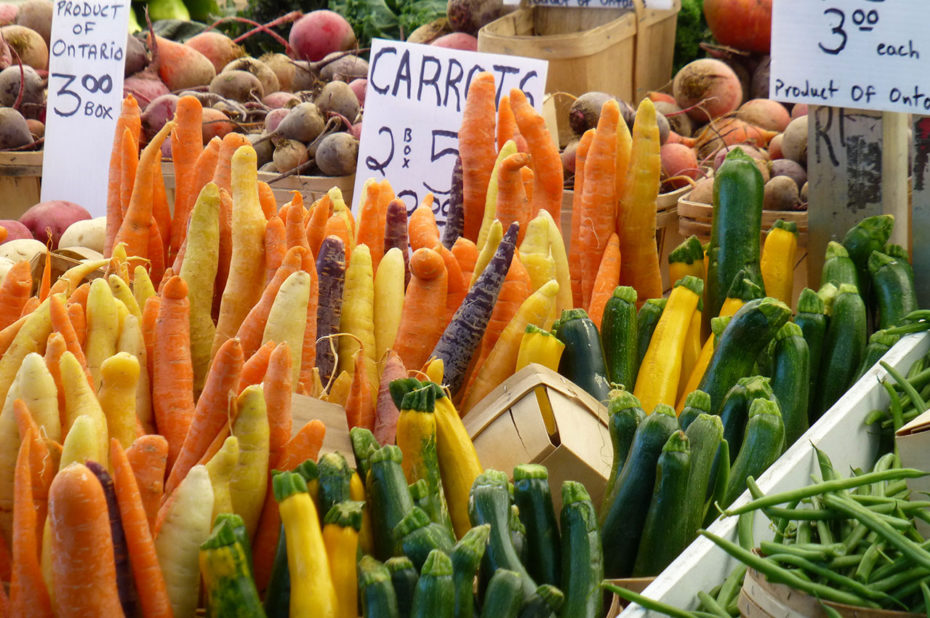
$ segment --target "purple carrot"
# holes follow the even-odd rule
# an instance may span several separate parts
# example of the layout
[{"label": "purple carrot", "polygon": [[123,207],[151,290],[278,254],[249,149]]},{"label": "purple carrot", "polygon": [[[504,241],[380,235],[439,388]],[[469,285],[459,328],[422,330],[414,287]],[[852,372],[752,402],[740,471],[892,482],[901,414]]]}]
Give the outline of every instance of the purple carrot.
[{"label": "purple carrot", "polygon": [[406,207],[401,200],[395,199],[390,202],[387,209],[384,236],[384,255],[392,248],[396,247],[400,249],[404,259],[405,277],[405,289],[410,279],[408,248],[407,223],[407,214]]},{"label": "purple carrot", "polygon": [[380,444],[395,444],[396,428],[399,411],[392,398],[389,386],[392,381],[407,377],[407,372],[399,355],[391,349],[387,354],[381,376],[376,406],[376,416],[373,434]]},{"label": "purple carrot", "polygon": [[473,355],[479,345],[496,302],[501,287],[511,263],[515,248],[519,225],[514,221],[504,235],[495,253],[464,299],[432,352],[431,356],[442,360],[444,364],[444,379],[454,397],[463,384],[465,376]]},{"label": "purple carrot", "polygon": [[464,228],[463,185],[463,175],[461,157],[458,156],[453,169],[449,201],[448,213],[442,237],[442,244],[447,248],[451,250],[456,240],[462,235]]},{"label": "purple carrot", "polygon": [[334,352],[339,343],[329,336],[338,333],[341,316],[346,265],[345,250],[342,240],[335,236],[328,236],[322,241],[316,264],[319,282],[319,294],[318,298],[316,360],[322,382],[325,384],[329,382],[336,367],[336,360]]}]

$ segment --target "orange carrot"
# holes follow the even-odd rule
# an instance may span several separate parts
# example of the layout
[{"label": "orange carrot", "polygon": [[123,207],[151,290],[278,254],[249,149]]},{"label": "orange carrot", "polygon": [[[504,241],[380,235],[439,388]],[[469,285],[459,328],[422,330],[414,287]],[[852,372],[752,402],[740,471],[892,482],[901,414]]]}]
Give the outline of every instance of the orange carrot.
[{"label": "orange carrot", "polygon": [[190,213],[197,198],[205,185],[212,180],[215,170],[221,142],[220,138],[214,137],[199,154],[196,160],[189,181],[189,197],[190,203],[187,207],[184,221],[180,222],[177,213],[172,223],[172,248],[175,243],[175,236],[179,238],[177,246],[172,258],[172,266],[175,272],[180,272],[181,265],[186,248],[187,225]]},{"label": "orange carrot", "polygon": [[582,276],[581,271],[582,257],[585,253],[581,241],[582,222],[584,217],[582,199],[584,183],[584,169],[589,148],[595,134],[595,129],[590,129],[584,133],[577,146],[575,168],[569,253],[569,265],[571,277],[573,305],[579,308],[582,304]]},{"label": "orange carrot", "polygon": [[[0,535],[0,581],[10,581],[12,572],[12,558],[10,549],[3,535]],[[0,585],[0,591],[3,595],[0,599],[0,610],[2,610],[9,605],[9,600],[5,595],[5,586]],[[10,615],[8,611],[0,611],[0,617]]]},{"label": "orange carrot", "polygon": [[171,136],[171,152],[175,175],[175,196],[173,217],[171,221],[168,261],[173,261],[185,237],[189,215],[199,191],[194,193],[194,180],[198,159],[203,151],[202,124],[202,105],[196,97],[184,96],[178,99],[175,115],[176,127]]},{"label": "orange carrot", "polygon": [[165,265],[165,261],[164,244],[158,224],[153,216],[150,223],[148,241],[149,275],[150,279],[155,286],[159,286],[163,279],[166,272]]},{"label": "orange carrot", "polygon": [[7,327],[18,319],[27,300],[31,294],[32,285],[31,266],[28,261],[19,261],[6,274],[0,287],[0,330]]},{"label": "orange carrot", "polygon": [[28,316],[22,316],[4,329],[0,330],[0,357],[4,354],[11,344],[26,320]]},{"label": "orange carrot", "polygon": [[38,292],[37,294],[38,300],[43,301],[48,295],[51,283],[51,253],[47,246],[46,250],[42,276]]},{"label": "orange carrot", "polygon": [[266,322],[277,293],[284,281],[292,274],[301,268],[309,252],[301,247],[293,247],[287,251],[281,264],[266,285],[260,297],[243,320],[236,335],[240,341],[244,356],[249,357],[259,348],[262,342]]},{"label": "orange carrot", "polygon": [[214,288],[214,305],[213,309],[214,319],[218,316],[222,293],[225,288],[229,273],[232,250],[232,211],[233,207],[231,193],[221,188],[220,193],[219,238],[217,272]]},{"label": "orange carrot", "polygon": [[159,234],[163,243],[163,252],[166,257],[169,251],[172,222],[172,216],[164,181],[161,165],[160,163],[154,167],[153,194],[153,217],[158,227]]},{"label": "orange carrot", "polygon": [[309,246],[311,251],[314,256],[318,256],[321,243],[326,236],[325,232],[326,224],[332,213],[332,203],[328,195],[324,195],[321,199],[314,203],[307,218],[306,230]]},{"label": "orange carrot", "polygon": [[121,176],[120,199],[120,213],[119,220],[122,222],[129,205],[138,168],[139,160],[139,150],[138,143],[126,128],[121,144]]},{"label": "orange carrot", "polygon": [[[531,167],[522,167],[520,170],[526,198],[529,202],[532,202],[535,179],[535,175]],[[518,152],[524,152],[523,150]]]},{"label": "orange carrot", "polygon": [[141,497],[142,503],[150,529],[154,529],[155,520],[163,494],[165,470],[167,465],[168,443],[164,437],[158,434],[145,434],[137,438],[126,452],[127,458],[132,468]]},{"label": "orange carrot", "polygon": [[63,336],[57,332],[51,332],[47,339],[44,357],[46,365],[56,384],[60,422],[62,427],[66,426],[67,421],[64,390],[60,369],[60,362],[61,356],[67,351],[67,345]]},{"label": "orange carrot", "polygon": [[313,254],[308,251],[304,255],[302,269],[310,275],[311,281],[305,323],[304,336],[302,346],[300,375],[299,380],[308,384],[312,383],[314,370],[316,362],[317,317],[319,301],[319,279]]},{"label": "orange carrot", "polygon": [[[516,253],[513,257],[490,318],[486,327],[479,354],[474,362],[472,375],[477,374],[475,370],[481,366],[507,325],[516,314],[522,304],[532,292],[532,284],[528,273]],[[462,392],[468,392],[468,388]]]},{"label": "orange carrot", "polygon": [[366,358],[366,354],[361,346],[355,353],[354,372],[345,409],[349,428],[360,427],[370,430],[374,430],[375,408],[375,401],[369,381],[366,376],[367,369],[365,364],[372,361]]},{"label": "orange carrot", "polygon": [[266,219],[267,219],[278,212],[277,202],[272,189],[269,184],[263,181],[259,181],[258,186],[259,202]]},{"label": "orange carrot", "polygon": [[27,316],[33,312],[40,304],[39,298],[36,296],[30,296],[27,300],[23,307],[21,318]]},{"label": "orange carrot", "polygon": [[60,294],[65,295],[70,292],[71,284],[67,279],[62,277],[58,279],[53,283],[49,289],[48,294]]},{"label": "orange carrot", "polygon": [[290,439],[292,428],[291,403],[292,394],[291,373],[291,358],[287,343],[280,343],[273,349],[262,384],[268,416],[269,430],[269,469],[274,469],[286,442]]},{"label": "orange carrot", "polygon": [[351,242],[351,232],[346,218],[337,214],[333,214],[327,221],[324,230],[324,238],[330,236],[335,236],[342,240],[345,252],[346,263],[349,263],[351,253],[351,249],[354,243]]},{"label": "orange carrot", "polygon": [[529,218],[535,217],[541,209],[548,210],[557,226],[560,226],[563,185],[563,168],[558,148],[551,136],[541,115],[534,110],[521,90],[515,88],[510,91],[510,101],[520,133],[526,140],[532,160],[534,175],[534,186]]},{"label": "orange carrot", "polygon": [[509,95],[505,93],[500,98],[498,105],[497,128],[497,137],[496,141],[498,150],[508,141],[513,139],[518,130],[510,101]]},{"label": "orange carrot", "polygon": [[69,304],[76,303],[86,308],[86,303],[89,292],[90,284],[86,282],[76,288],[67,299]]},{"label": "orange carrot", "polygon": [[604,309],[607,302],[612,295],[619,282],[621,265],[621,256],[619,236],[615,233],[612,234],[602,257],[592,291],[591,301],[588,310],[588,314],[600,331]]},{"label": "orange carrot", "polygon": [[470,283],[478,257],[478,249],[474,242],[463,237],[459,237],[455,242],[451,250],[459,265],[466,282]]},{"label": "orange carrot", "polygon": [[85,355],[72,323],[69,317],[68,311],[64,304],[64,302],[60,296],[55,295],[50,298],[49,307],[51,319],[52,329],[63,337],[65,343],[68,351],[72,352],[87,374],[91,384],[94,384],[87,367]]},{"label": "orange carrot", "polygon": [[[297,246],[305,247],[309,252],[309,244],[305,229],[306,212],[301,204],[293,204],[287,209],[286,224],[286,248]],[[294,192],[298,195],[301,194]]]},{"label": "orange carrot", "polygon": [[161,304],[161,296],[150,296],[146,301],[143,309],[142,324],[142,333],[146,349],[147,368],[151,380],[153,375],[154,357],[154,348],[156,324]]},{"label": "orange carrot", "polygon": [[274,342],[269,341],[262,345],[244,362],[236,392],[240,393],[247,387],[252,385],[261,383],[264,378],[268,368],[272,353],[276,347]]},{"label": "orange carrot", "polygon": [[223,343],[217,352],[206,378],[205,385],[194,411],[193,417],[174,466],[171,468],[165,488],[166,495],[170,494],[186,476],[190,469],[200,458],[223,423],[227,421],[230,398],[229,394],[235,390],[239,382],[243,364],[242,346],[237,338],[232,338]]},{"label": "orange carrot", "polygon": [[110,459],[113,470],[114,487],[121,521],[129,554],[139,604],[142,614],[147,617],[172,617],[172,610],[163,575],[156,553],[152,534],[141,494],[130,460],[117,439],[113,438],[110,444]]},{"label": "orange carrot", "polygon": [[410,260],[411,279],[406,291],[401,320],[395,340],[394,348],[403,361],[405,367],[414,368],[422,367],[442,334],[445,315],[436,309],[445,305],[448,283],[448,277],[443,259],[438,252],[428,248],[423,248],[414,252]]},{"label": "orange carrot", "polygon": [[470,279],[466,279],[458,262],[452,252],[440,243],[438,243],[433,247],[442,257],[446,268],[448,280],[447,287],[445,325],[449,323],[468,293]]},{"label": "orange carrot", "polygon": [[521,172],[530,162],[529,154],[517,153],[507,157],[501,162],[498,174],[498,192],[496,206],[497,219],[501,222],[504,230],[508,229],[511,223],[517,222],[519,226],[518,235],[518,245],[522,242],[530,216],[529,210],[530,206],[526,195]]},{"label": "orange carrot", "polygon": [[365,184],[363,189],[364,193],[359,206],[359,214],[356,243],[368,246],[371,254],[373,271],[377,272],[377,267],[383,255],[383,247],[384,227],[381,217],[381,209],[380,200],[381,186],[379,182],[370,178]]},{"label": "orange carrot", "polygon": [[421,204],[411,214],[408,221],[408,240],[412,251],[422,248],[433,248],[440,243],[440,235],[432,208],[434,199],[432,194],[428,193]]},{"label": "orange carrot", "polygon": [[86,316],[84,306],[77,303],[68,303],[67,310],[69,319],[75,332],[75,336],[79,345],[83,347],[85,342],[86,334]]},{"label": "orange carrot", "polygon": [[222,190],[231,191],[231,160],[233,155],[239,147],[251,144],[243,134],[230,132],[224,136],[219,151],[213,180]]},{"label": "orange carrot", "polygon": [[10,589],[10,615],[19,616],[52,616],[51,602],[39,562],[40,546],[37,521],[38,515],[35,509],[32,485],[31,446],[34,442],[31,434],[23,438],[16,461],[14,487],[13,537],[12,554],[12,569]]},{"label": "orange carrot", "polygon": [[36,533],[40,535],[45,521],[49,488],[56,472],[57,467],[49,465],[50,457],[49,448],[43,437],[42,430],[36,422],[25,402],[18,399],[14,401],[13,408],[18,430],[22,441],[30,441],[31,489],[37,517],[36,522]]},{"label": "orange carrot", "polygon": [[582,198],[582,210],[583,216],[580,233],[580,244],[583,249],[581,260],[582,306],[589,306],[594,282],[601,259],[611,235],[616,229],[616,193],[616,159],[617,125],[621,121],[619,107],[615,100],[610,99],[603,105],[597,129],[587,154],[584,172],[585,176]]},{"label": "orange carrot", "polygon": [[104,246],[104,255],[108,257],[111,253],[114,239],[122,220],[121,196],[122,142],[126,128],[138,140],[141,135],[141,111],[135,98],[130,94],[125,97],[122,103],[121,113],[117,121],[114,133],[109,166],[108,189],[106,206],[107,222]]},{"label": "orange carrot", "polygon": [[467,94],[462,123],[459,133],[459,149],[462,161],[463,179],[463,205],[465,218],[464,237],[476,242],[483,217],[487,190],[497,153],[495,147],[495,83],[492,73],[482,72],[475,76],[471,83]]},{"label": "orange carrot", "polygon": [[276,213],[268,219],[265,230],[264,248],[265,252],[266,281],[270,281],[282,263],[286,252],[288,248],[285,224]]}]

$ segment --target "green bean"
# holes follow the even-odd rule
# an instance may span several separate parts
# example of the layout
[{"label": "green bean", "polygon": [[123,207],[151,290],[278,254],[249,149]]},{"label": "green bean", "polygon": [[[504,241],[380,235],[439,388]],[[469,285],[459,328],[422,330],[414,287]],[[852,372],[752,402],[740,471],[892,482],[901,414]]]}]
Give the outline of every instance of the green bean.
[{"label": "green bean", "polygon": [[883,544],[879,543],[874,543],[868,547],[853,576],[855,578],[863,582],[868,582],[878,560],[882,554]]},{"label": "green bean", "polygon": [[901,405],[900,398],[894,388],[884,380],[881,384],[888,394],[890,399],[889,410],[891,414],[893,431],[897,432],[904,424],[903,419],[903,411]]},{"label": "green bean", "polygon": [[923,411],[927,409],[927,405],[916,390],[911,383],[906,380],[898,371],[883,361],[879,361],[879,363],[897,383],[900,388],[907,394],[917,409]]},{"label": "green bean", "polygon": [[869,582],[869,585],[872,589],[880,591],[887,591],[901,585],[906,584],[920,578],[924,578],[930,575],[930,571],[922,566],[913,566],[905,570],[880,580]]},{"label": "green bean", "polygon": [[823,482],[797,489],[775,494],[770,494],[735,508],[725,510],[724,515],[731,516],[765,507],[778,505],[812,496],[849,489],[881,481],[923,477],[929,473],[909,468],[899,468],[882,472],[864,474],[860,476]]},{"label": "green bean", "polygon": [[838,478],[834,468],[832,462],[827,454],[816,446],[812,444],[812,447],[815,451],[821,473],[822,479],[826,481],[834,480]]},{"label": "green bean", "polygon": [[747,568],[745,565],[738,565],[727,577],[721,586],[719,592],[716,597],[717,602],[726,606],[738,596]]},{"label": "green bean", "polygon": [[812,529],[810,521],[801,521],[798,526],[798,530],[795,539],[795,544],[810,544],[812,541]]},{"label": "green bean", "polygon": [[[825,520],[819,519],[814,522],[818,535],[820,543],[828,546],[834,542],[834,537],[831,529]],[[815,496],[812,499],[812,505],[815,510],[821,510],[821,503],[819,498]]]},{"label": "green bean", "polygon": [[929,325],[925,322],[915,322],[917,323],[904,324],[886,329],[883,331],[890,335],[902,335],[926,331]]},{"label": "green bean", "polygon": [[838,556],[828,563],[829,568],[834,569],[840,569],[853,567],[857,566],[865,554],[859,554],[850,554]]},{"label": "green bean", "polygon": [[930,589],[924,581],[922,581],[919,583],[922,596],[924,600],[924,604],[927,611],[928,618],[930,618]]},{"label": "green bean", "polygon": [[625,588],[612,584],[607,581],[602,581],[601,587],[615,594],[626,601],[636,603],[646,609],[663,613],[674,618],[694,618],[697,614],[677,608],[649,598]]},{"label": "green bean", "polygon": [[876,409],[871,411],[866,417],[863,424],[870,425],[883,420],[888,417],[888,410],[880,410]]},{"label": "green bean", "polygon": [[760,548],[765,555],[769,556],[777,554],[786,554],[795,555],[806,559],[823,561],[840,556],[844,548],[842,544],[828,545],[821,545],[812,543],[806,544],[783,545],[763,540],[760,544]]},{"label": "green bean", "polygon": [[877,602],[888,602],[893,601],[887,594],[873,590],[861,583],[841,575],[827,568],[818,565],[802,557],[786,554],[768,557],[769,559],[780,563],[791,565],[845,588],[852,593]]},{"label": "green bean", "polygon": [[724,608],[719,605],[716,600],[707,593],[699,590],[698,595],[698,599],[700,600],[702,608],[707,610],[711,614],[720,618],[729,618],[729,616],[724,609]]},{"label": "green bean", "polygon": [[854,529],[846,538],[843,543],[847,554],[857,547],[863,538],[868,532],[868,528],[863,524],[857,523]]},{"label": "green bean", "polygon": [[753,537],[754,512],[749,513],[745,513],[739,516],[737,526],[737,534],[740,546],[747,550],[751,550],[756,546]]},{"label": "green bean", "polygon": [[731,542],[705,530],[700,530],[699,533],[714,542],[730,555],[758,571],[772,582],[783,583],[818,597],[842,603],[872,607],[878,607],[875,603],[858,595],[843,591],[837,590],[828,586],[804,580],[793,572],[783,568],[751,552],[744,550],[736,544]]},{"label": "green bean", "polygon": [[901,479],[893,482],[890,482],[885,486],[884,491],[886,497],[893,497],[899,494],[905,494],[909,492],[909,489],[905,480]]},{"label": "green bean", "polygon": [[821,602],[820,605],[827,617],[828,618],[843,618],[839,611],[836,610],[836,609]]}]

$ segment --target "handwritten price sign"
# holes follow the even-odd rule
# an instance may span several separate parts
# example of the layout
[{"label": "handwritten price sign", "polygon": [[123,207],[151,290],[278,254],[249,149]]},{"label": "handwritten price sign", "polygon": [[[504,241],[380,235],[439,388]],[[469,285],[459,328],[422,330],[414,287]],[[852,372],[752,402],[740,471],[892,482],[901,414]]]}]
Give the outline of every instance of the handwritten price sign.
[{"label": "handwritten price sign", "polygon": [[778,100],[829,106],[924,114],[930,113],[930,84],[926,78],[930,71],[930,37],[924,23],[930,16],[930,2],[922,0],[775,0],[773,8],[770,96]]},{"label": "handwritten price sign", "polygon": [[125,54],[130,4],[119,0],[56,0],[54,7],[50,46],[49,84],[46,139],[43,163],[42,200],[61,199],[79,203],[96,216],[104,216],[107,191],[108,165],[115,127],[122,99]]}]

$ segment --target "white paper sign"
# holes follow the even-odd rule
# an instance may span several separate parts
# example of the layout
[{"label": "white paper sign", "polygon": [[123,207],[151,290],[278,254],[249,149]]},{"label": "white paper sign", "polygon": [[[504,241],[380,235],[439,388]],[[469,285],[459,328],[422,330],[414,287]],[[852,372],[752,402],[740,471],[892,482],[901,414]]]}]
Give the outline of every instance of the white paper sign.
[{"label": "white paper sign", "polygon": [[923,0],[775,0],[773,8],[770,95],[775,100],[839,107],[926,114],[930,111],[930,33],[925,24],[930,15],[930,2]]},{"label": "white paper sign", "polygon": [[398,197],[404,201],[410,213],[429,191],[433,194],[437,222],[441,227],[447,218],[452,171],[458,152],[458,136],[468,87],[473,77],[483,70],[494,74],[498,97],[514,88],[520,88],[537,110],[541,109],[547,74],[547,62],[539,59],[461,51],[424,45],[382,40],[373,40],[353,200],[356,209],[362,196],[364,183],[369,178],[388,179]]},{"label": "white paper sign", "polygon": [[[504,0],[504,5],[519,6],[524,1],[529,5],[540,6],[567,7],[596,8],[613,9],[635,9],[635,0]],[[666,10],[673,8],[673,0],[642,0],[643,8],[650,9]]]},{"label": "white paper sign", "polygon": [[83,206],[94,216],[105,216],[109,162],[115,128],[123,96],[123,83],[130,3],[126,0],[55,0],[49,54],[49,82],[43,164],[42,200],[67,200]]}]

